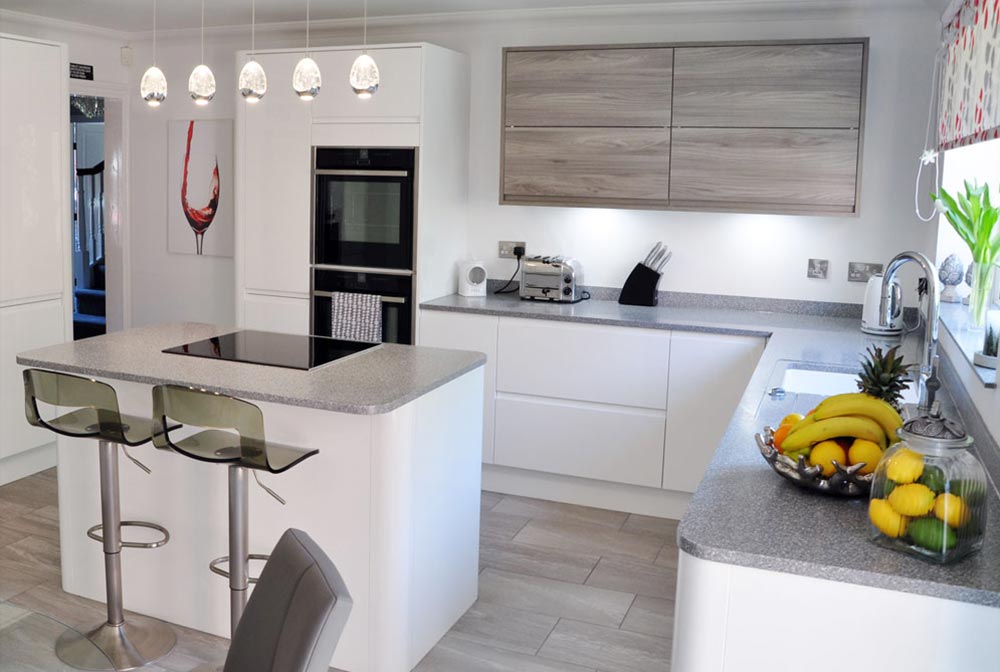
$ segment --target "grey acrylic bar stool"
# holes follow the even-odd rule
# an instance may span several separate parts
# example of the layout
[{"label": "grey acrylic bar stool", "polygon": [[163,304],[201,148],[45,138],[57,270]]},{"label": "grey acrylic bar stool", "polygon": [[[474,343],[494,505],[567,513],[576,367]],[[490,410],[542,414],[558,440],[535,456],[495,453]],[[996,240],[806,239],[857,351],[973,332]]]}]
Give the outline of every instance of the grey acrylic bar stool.
[{"label": "grey acrylic bar stool", "polygon": [[[143,617],[132,617],[125,621],[122,600],[121,548],[156,548],[169,542],[169,531],[155,523],[121,520],[117,452],[119,445],[127,457],[146,472],[151,472],[127,452],[126,446],[134,447],[150,442],[153,432],[152,420],[120,413],[115,390],[107,384],[83,377],[29,368],[23,372],[26,417],[29,423],[69,437],[98,439],[99,445],[102,522],[88,530],[87,535],[102,543],[104,548],[107,613],[107,621],[88,632],[84,641],[77,636],[59,638],[56,644],[56,653],[63,662],[78,669],[97,670],[132,670],[162,657],[172,649],[176,641],[176,634],[166,623]],[[122,541],[120,528],[128,526],[150,528],[162,534],[162,539],[147,543]],[[50,419],[44,419],[39,412],[38,401],[52,406],[77,409]],[[107,656],[95,656],[91,641]]]},{"label": "grey acrylic bar stool", "polygon": [[[192,459],[228,465],[229,505],[229,554],[211,561],[208,566],[213,572],[229,579],[230,591],[231,630],[234,636],[246,605],[248,585],[258,580],[249,576],[249,560],[267,560],[268,555],[249,554],[248,474],[252,471],[259,485],[282,505],[286,501],[261,483],[256,472],[263,471],[277,474],[285,471],[319,452],[265,441],[263,416],[259,406],[225,395],[173,385],[161,385],[153,388],[153,419],[156,429],[152,438],[157,448],[175,451]],[[188,429],[202,430],[183,438],[171,437],[171,421],[182,424]],[[228,562],[228,573],[219,566]]]}]

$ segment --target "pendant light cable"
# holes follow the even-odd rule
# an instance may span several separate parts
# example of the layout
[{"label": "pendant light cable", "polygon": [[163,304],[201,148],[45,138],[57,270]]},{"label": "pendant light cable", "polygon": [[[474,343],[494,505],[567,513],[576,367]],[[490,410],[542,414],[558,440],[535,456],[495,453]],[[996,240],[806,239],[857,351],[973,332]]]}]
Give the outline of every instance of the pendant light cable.
[{"label": "pendant light cable", "polygon": [[309,52],[310,40],[310,0],[307,0],[306,13],[306,51]]},{"label": "pendant light cable", "polygon": [[255,52],[255,0],[252,0],[252,7],[251,30],[251,59],[253,59]]},{"label": "pendant light cable", "polygon": [[366,49],[367,45],[367,4],[368,4],[367,0],[364,0],[363,5],[363,45]]},{"label": "pendant light cable", "polygon": [[204,16],[205,2],[206,1],[202,0],[201,5],[201,32],[200,30],[201,38],[200,36],[201,46],[200,44],[201,54],[200,61],[203,65],[205,59],[204,58]]},{"label": "pendant light cable", "polygon": [[153,0],[153,8],[154,12],[153,21],[153,65],[156,66],[156,40],[157,24],[156,20],[157,8],[157,0]]}]

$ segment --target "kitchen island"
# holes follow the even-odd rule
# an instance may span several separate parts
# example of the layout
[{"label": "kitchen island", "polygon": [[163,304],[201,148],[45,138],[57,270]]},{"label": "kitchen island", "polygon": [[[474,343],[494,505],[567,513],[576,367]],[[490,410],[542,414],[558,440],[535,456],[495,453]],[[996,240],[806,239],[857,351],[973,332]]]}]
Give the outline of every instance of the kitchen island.
[{"label": "kitchen island", "polygon": [[[153,384],[183,385],[245,399],[262,407],[268,440],[318,450],[318,454],[280,475],[264,475],[262,481],[288,501],[284,506],[250,484],[250,553],[268,553],[284,530],[292,526],[308,532],[334,560],[352,594],[354,606],[332,665],[348,672],[403,672],[411,669],[469,607],[477,597],[483,370],[484,357],[481,353],[385,344],[309,371],[168,354],[161,350],[234,331],[213,325],[182,323],[139,328],[20,354],[20,365],[91,377],[113,385],[124,413],[149,417]],[[127,609],[223,637],[230,635],[228,582],[209,571],[207,562],[226,553],[228,534],[226,468],[155,449],[150,443],[132,452],[153,471],[147,475],[124,460],[120,469],[122,518],[155,522],[170,530],[170,543],[154,550],[126,550],[123,554],[124,605]],[[60,535],[63,590],[91,599],[104,601],[103,555],[85,531],[101,517],[96,441],[58,437]],[[125,539],[145,541],[141,532],[127,529]]]}]

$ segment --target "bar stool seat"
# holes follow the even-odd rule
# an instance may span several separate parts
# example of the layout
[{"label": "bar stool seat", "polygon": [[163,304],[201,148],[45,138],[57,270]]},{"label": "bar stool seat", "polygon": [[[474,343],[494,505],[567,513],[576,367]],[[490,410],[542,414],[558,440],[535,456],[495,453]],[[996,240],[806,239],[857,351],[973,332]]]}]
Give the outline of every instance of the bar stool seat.
[{"label": "bar stool seat", "polygon": [[[261,471],[276,474],[284,472],[319,452],[314,449],[306,449],[265,440],[263,415],[259,407],[246,401],[225,395],[174,385],[161,385],[153,388],[153,443],[157,448],[173,451],[196,460],[228,465],[229,472],[229,554],[209,561],[209,570],[230,580],[231,631],[234,635],[246,605],[248,586],[258,581],[249,574],[249,560],[269,560],[267,555],[249,553],[249,527],[248,474],[253,472],[257,485],[283,505],[286,501],[261,482],[257,475]],[[183,437],[171,435],[176,428],[171,423],[177,423],[193,433]],[[221,568],[228,563],[229,572]]]},{"label": "bar stool seat", "polygon": [[[131,617],[126,622],[123,609],[120,553],[122,548],[156,548],[169,542],[170,535],[165,527],[149,521],[121,521],[118,470],[118,445],[128,458],[148,474],[150,470],[126,451],[126,446],[136,447],[151,441],[155,430],[154,423],[149,419],[123,414],[119,410],[116,391],[110,385],[87,378],[37,369],[26,369],[23,374],[26,418],[30,424],[69,437],[98,439],[99,448],[102,522],[86,531],[89,537],[102,543],[105,557],[105,577],[107,597],[107,620],[87,633],[85,641],[76,635],[61,637],[56,644],[56,655],[65,663],[78,669],[123,671],[139,668],[166,655],[176,643],[176,635],[167,624],[145,617]],[[130,542],[121,540],[121,529],[128,526],[155,529],[163,536],[154,542]],[[46,405],[75,409],[52,418],[43,418],[38,407],[39,400]],[[96,657],[91,641],[105,655]]]}]

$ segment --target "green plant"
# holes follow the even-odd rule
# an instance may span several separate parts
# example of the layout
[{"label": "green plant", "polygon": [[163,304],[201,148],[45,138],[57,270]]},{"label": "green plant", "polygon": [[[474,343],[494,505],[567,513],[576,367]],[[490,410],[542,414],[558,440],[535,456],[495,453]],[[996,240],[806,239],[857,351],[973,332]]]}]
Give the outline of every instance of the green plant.
[{"label": "green plant", "polygon": [[974,326],[980,327],[984,324],[989,292],[992,282],[993,267],[1000,258],[1000,209],[991,203],[989,185],[964,181],[965,194],[957,193],[953,198],[943,187],[938,195],[932,195],[939,210],[943,213],[957,233],[969,247],[976,265],[974,272],[974,294],[970,298],[970,305],[973,315]]}]

